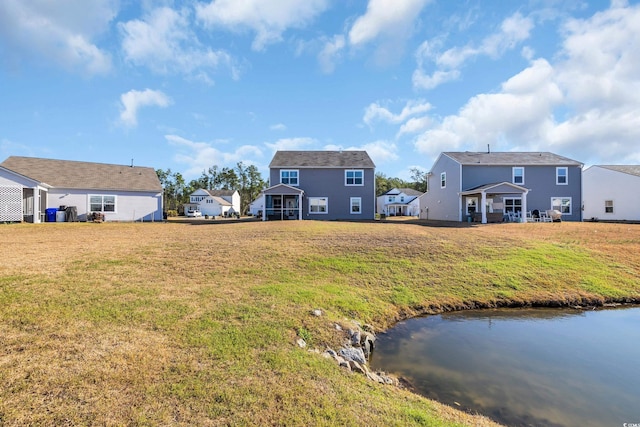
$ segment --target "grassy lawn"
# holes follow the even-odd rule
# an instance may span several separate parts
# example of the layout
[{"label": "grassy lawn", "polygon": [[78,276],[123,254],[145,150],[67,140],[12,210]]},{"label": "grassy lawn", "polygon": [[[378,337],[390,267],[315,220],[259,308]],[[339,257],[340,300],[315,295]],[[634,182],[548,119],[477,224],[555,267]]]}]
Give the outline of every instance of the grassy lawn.
[{"label": "grassy lawn", "polygon": [[[489,420],[457,411],[395,387],[378,384],[339,368],[335,363],[296,345],[297,334],[304,335],[313,348],[339,348],[346,337],[334,325],[350,326],[354,320],[383,330],[402,318],[437,311],[495,305],[572,305],[610,301],[640,301],[640,225],[585,223],[500,224],[468,227],[435,227],[399,222],[357,223],[295,221],[224,224],[65,223],[0,225],[0,425],[492,425]],[[313,309],[322,309],[323,316],[312,316]]]}]

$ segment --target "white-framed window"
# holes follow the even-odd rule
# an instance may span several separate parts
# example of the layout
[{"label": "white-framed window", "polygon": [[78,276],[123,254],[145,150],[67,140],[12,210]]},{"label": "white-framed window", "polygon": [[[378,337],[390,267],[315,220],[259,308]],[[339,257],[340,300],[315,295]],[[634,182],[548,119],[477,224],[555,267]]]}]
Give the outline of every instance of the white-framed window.
[{"label": "white-framed window", "polygon": [[478,202],[478,198],[476,197],[467,197],[466,200],[466,214],[469,215],[473,215],[476,211],[477,213]]},{"label": "white-framed window", "polygon": [[345,170],[345,186],[364,186],[364,170]]},{"label": "white-framed window", "polygon": [[522,211],[522,199],[520,198],[505,198],[503,199],[504,207],[504,212],[510,212],[517,213]]},{"label": "white-framed window", "polygon": [[309,214],[328,214],[328,197],[309,197]]},{"label": "white-framed window", "polygon": [[551,209],[556,210],[563,214],[572,215],[572,197],[552,197],[551,200]]},{"label": "white-framed window", "polygon": [[605,200],[605,213],[614,213],[614,204],[613,200]]},{"label": "white-framed window", "polygon": [[512,170],[512,183],[518,185],[523,185],[524,183],[524,167],[513,167]]},{"label": "white-framed window", "polygon": [[388,201],[391,202],[395,202],[395,200],[396,196],[388,196]]},{"label": "white-framed window", "polygon": [[116,212],[116,195],[89,195],[89,208],[90,212]]},{"label": "white-framed window", "polygon": [[293,186],[298,186],[299,184],[299,171],[297,170],[281,170],[280,173],[280,183],[285,184]]},{"label": "white-framed window", "polygon": [[441,188],[446,188],[446,172],[442,172],[440,175],[440,180]]},{"label": "white-framed window", "polygon": [[400,196],[400,202],[403,203],[405,199],[405,197],[404,196]]},{"label": "white-framed window", "polygon": [[568,185],[568,168],[566,167],[557,167],[556,170],[556,184],[559,185]]},{"label": "white-framed window", "polygon": [[350,200],[350,213],[353,214],[361,214],[362,209],[361,208],[362,204],[361,197],[351,197]]}]

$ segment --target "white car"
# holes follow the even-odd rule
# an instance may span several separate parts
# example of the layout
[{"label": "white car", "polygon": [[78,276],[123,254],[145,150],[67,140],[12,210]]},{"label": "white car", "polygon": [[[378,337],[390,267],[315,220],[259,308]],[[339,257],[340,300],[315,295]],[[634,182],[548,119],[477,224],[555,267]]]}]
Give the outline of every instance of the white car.
[{"label": "white car", "polygon": [[185,213],[186,217],[201,217],[202,215],[201,211],[197,210],[187,210]]}]

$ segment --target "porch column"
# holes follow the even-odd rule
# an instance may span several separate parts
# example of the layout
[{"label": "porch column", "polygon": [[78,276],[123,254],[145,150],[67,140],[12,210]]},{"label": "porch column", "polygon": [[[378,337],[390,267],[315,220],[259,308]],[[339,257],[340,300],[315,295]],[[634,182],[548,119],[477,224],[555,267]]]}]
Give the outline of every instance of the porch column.
[{"label": "porch column", "polygon": [[303,198],[301,193],[298,197],[298,206],[299,204],[298,211],[298,220],[302,220],[303,218],[302,219],[303,208],[302,210],[303,202]]},{"label": "porch column", "polygon": [[40,223],[41,221],[40,210],[40,191],[38,187],[34,187],[33,190],[33,223]]},{"label": "porch column", "polygon": [[481,195],[481,203],[480,201],[481,206],[482,224],[486,224],[487,222],[486,203],[486,192],[482,190]]},{"label": "porch column", "polygon": [[527,198],[528,190],[524,192],[523,193],[522,202],[522,206],[521,219],[524,224],[526,222],[527,206]]}]

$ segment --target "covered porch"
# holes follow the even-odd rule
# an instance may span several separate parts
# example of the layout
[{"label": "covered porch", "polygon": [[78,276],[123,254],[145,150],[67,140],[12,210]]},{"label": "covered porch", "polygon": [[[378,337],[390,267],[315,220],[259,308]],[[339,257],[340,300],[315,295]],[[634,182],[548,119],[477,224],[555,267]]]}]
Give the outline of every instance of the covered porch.
[{"label": "covered porch", "polygon": [[300,189],[284,184],[278,184],[263,191],[264,199],[264,208],[262,214],[262,221],[273,220],[301,220],[303,217],[302,211],[303,207],[303,197],[304,191]]},{"label": "covered porch", "polygon": [[499,183],[491,183],[469,189],[460,193],[459,206],[460,204],[460,221],[465,221],[480,222],[484,224],[491,222],[501,222],[505,220],[517,222],[525,222],[524,216],[527,211],[527,196],[529,189],[509,182],[503,182]]}]

